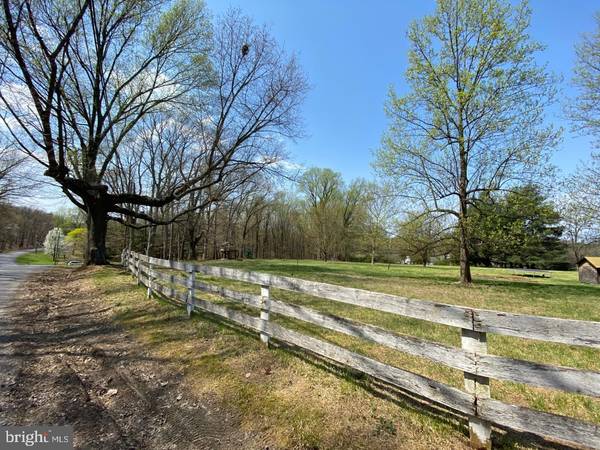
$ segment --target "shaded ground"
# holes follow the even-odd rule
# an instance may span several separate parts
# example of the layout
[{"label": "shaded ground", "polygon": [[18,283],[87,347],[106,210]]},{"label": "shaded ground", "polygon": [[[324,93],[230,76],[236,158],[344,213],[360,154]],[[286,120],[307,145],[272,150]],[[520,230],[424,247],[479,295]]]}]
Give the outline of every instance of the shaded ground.
[{"label": "shaded ground", "polygon": [[55,269],[27,280],[19,300],[6,308],[2,326],[2,358],[14,361],[14,376],[3,380],[0,392],[0,424],[73,424],[75,429],[75,444],[77,448],[100,448],[123,449],[154,448],[203,449],[264,448],[257,434],[241,431],[237,415],[210,394],[199,395],[191,391],[182,380],[181,366],[171,359],[153,356],[113,321],[111,307],[99,298],[90,277],[90,269],[75,271]]}]

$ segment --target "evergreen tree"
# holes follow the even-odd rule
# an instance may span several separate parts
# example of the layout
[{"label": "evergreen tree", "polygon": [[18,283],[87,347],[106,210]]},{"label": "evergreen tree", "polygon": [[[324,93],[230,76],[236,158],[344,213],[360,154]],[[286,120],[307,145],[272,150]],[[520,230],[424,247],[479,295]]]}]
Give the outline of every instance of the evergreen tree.
[{"label": "evergreen tree", "polygon": [[494,265],[516,267],[541,268],[565,268],[568,264],[566,260],[566,249],[561,240],[563,229],[560,223],[561,218],[559,213],[536,186],[526,185],[497,198],[487,193],[476,206],[472,208],[469,225],[472,236],[472,262],[489,266]]}]

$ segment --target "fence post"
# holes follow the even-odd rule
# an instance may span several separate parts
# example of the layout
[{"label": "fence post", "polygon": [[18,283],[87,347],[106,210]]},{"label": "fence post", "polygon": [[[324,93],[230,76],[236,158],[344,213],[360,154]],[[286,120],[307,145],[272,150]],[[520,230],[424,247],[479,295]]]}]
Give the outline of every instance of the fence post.
[{"label": "fence post", "polygon": [[141,284],[141,266],[142,262],[138,254],[137,261],[137,266],[136,264],[137,272],[136,271],[137,278],[137,285],[140,286]]},{"label": "fence post", "polygon": [[[469,426],[470,444],[472,448],[479,450],[491,450],[491,424],[488,422],[476,416],[469,416]],[[490,391],[489,378],[480,376],[475,373],[464,372],[464,383],[466,392],[475,396],[475,403],[477,406],[477,399],[490,398]],[[486,333],[474,331],[469,329],[461,329],[461,340],[462,348],[467,351],[475,354],[487,354],[487,340]],[[478,360],[474,357],[475,368]]]},{"label": "fence post", "polygon": [[148,280],[147,291],[147,298],[150,299],[152,295],[152,286],[154,279],[153,275],[151,273],[153,269],[152,268],[149,262],[148,265],[148,269],[149,269],[147,273]]},{"label": "fence post", "polygon": [[270,289],[268,285],[261,285],[261,301],[260,314],[261,324],[260,339],[268,348],[269,342],[269,335],[267,332],[269,318],[270,306]]},{"label": "fence post", "polygon": [[189,319],[193,310],[194,304],[194,298],[195,292],[194,288],[196,271],[194,265],[190,265],[187,269],[188,269],[188,278],[187,283],[188,291],[187,295],[186,308]]},{"label": "fence post", "polygon": [[130,253],[128,257],[128,262],[127,260],[128,265],[128,269],[132,276],[133,277],[134,276],[135,264],[135,255],[131,253]]}]

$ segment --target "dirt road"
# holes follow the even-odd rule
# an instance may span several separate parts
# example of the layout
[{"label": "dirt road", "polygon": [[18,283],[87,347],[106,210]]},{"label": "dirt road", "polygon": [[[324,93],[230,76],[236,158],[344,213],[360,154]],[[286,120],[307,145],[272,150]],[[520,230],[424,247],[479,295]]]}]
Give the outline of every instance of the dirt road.
[{"label": "dirt road", "polygon": [[0,387],[0,391],[4,391],[4,387],[11,384],[14,380],[18,367],[16,363],[16,359],[10,355],[9,346],[13,329],[13,324],[11,320],[12,312],[15,305],[15,298],[20,285],[30,275],[42,271],[47,270],[48,266],[33,266],[17,265],[16,258],[20,255],[29,252],[30,250],[7,253],[0,253]]},{"label": "dirt road", "polygon": [[168,359],[153,356],[115,323],[111,308],[99,299],[90,277],[95,269],[72,270],[55,269],[30,278],[18,300],[5,310],[2,327],[2,359],[13,361],[13,376],[4,381],[0,393],[0,423],[20,425],[37,424],[74,425],[76,448],[138,449],[143,448],[170,449],[197,449],[264,448],[259,439],[241,430],[237,416],[215,398],[190,392],[182,382],[182,365]]}]

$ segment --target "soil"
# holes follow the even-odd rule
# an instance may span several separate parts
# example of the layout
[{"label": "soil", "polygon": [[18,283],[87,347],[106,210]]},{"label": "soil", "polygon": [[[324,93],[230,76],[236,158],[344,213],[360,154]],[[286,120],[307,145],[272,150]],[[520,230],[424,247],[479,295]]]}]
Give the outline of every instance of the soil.
[{"label": "soil", "polygon": [[32,425],[37,424],[74,425],[74,447],[89,449],[136,449],[145,448],[168,449],[212,449],[259,448],[260,438],[242,430],[236,413],[209,395],[199,395],[182,384],[181,368],[171,361],[152,356],[114,321],[111,307],[102,301],[89,276],[93,268],[73,271],[58,268],[32,277],[24,285],[20,295],[7,310],[8,316],[2,320],[0,347],[3,364],[10,364],[0,381],[0,425]]}]

